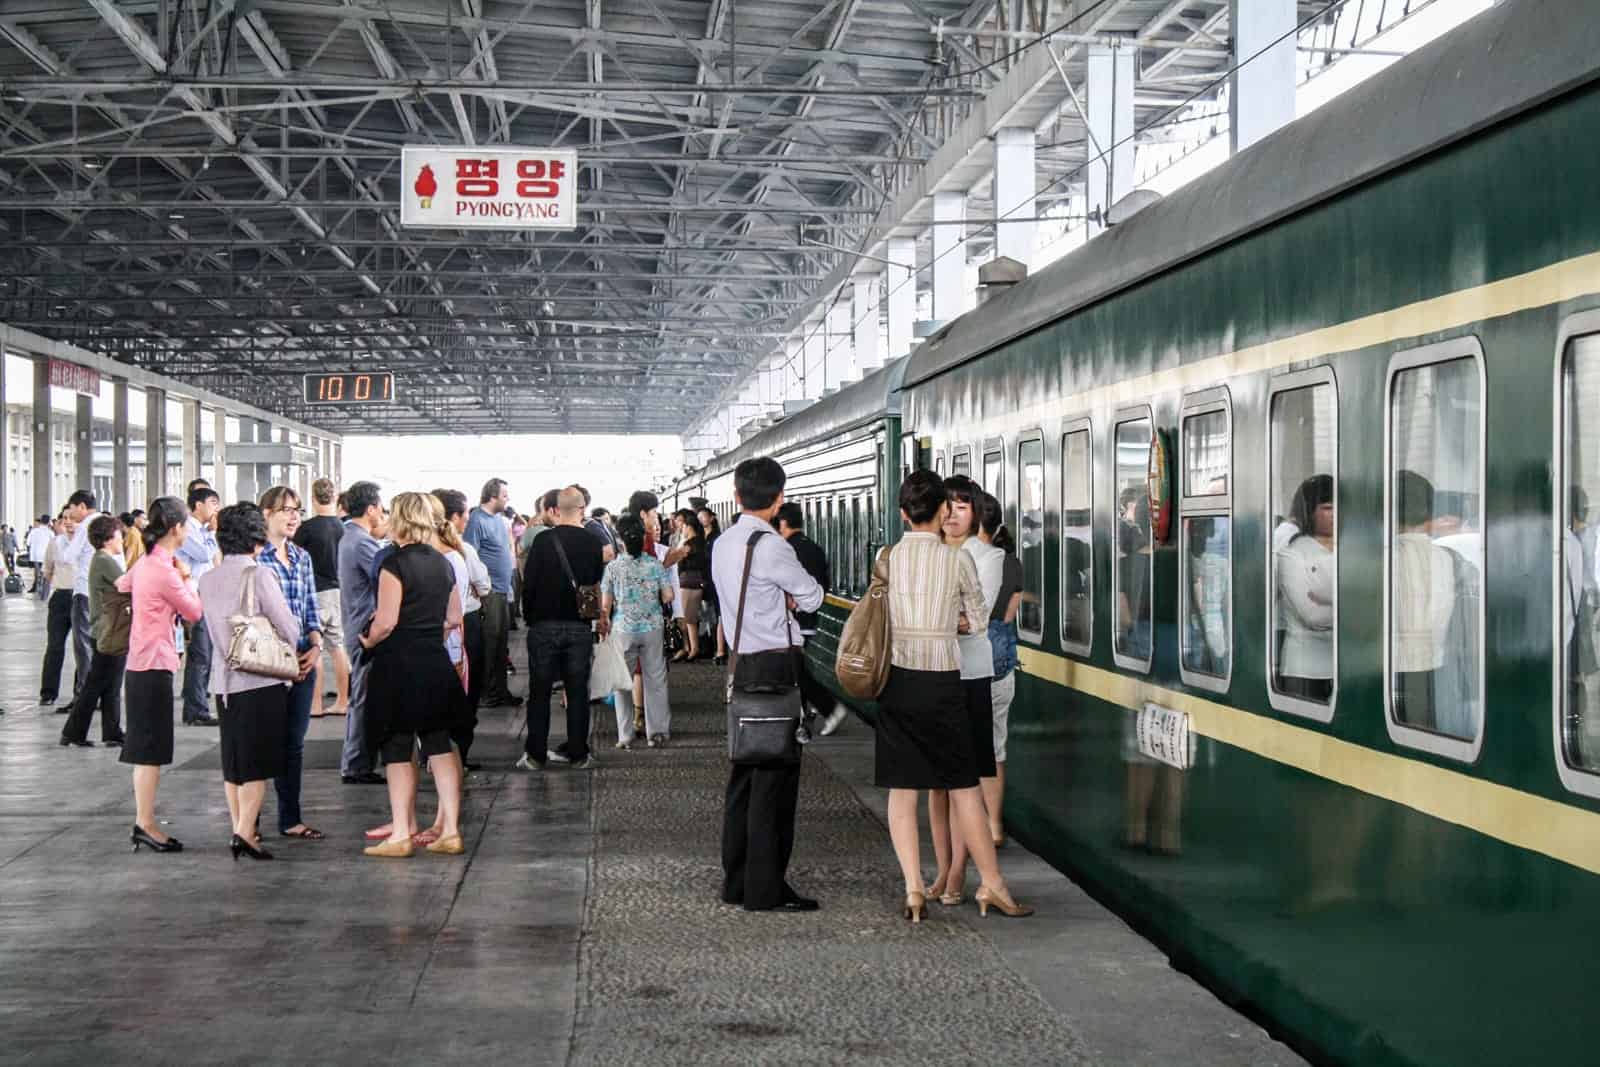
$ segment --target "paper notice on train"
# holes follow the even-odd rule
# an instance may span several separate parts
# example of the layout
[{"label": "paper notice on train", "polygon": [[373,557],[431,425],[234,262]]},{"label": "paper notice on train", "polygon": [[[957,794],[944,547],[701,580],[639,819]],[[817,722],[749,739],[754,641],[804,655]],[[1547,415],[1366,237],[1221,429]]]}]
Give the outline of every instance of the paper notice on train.
[{"label": "paper notice on train", "polygon": [[1166,765],[1186,770],[1193,766],[1195,748],[1188,714],[1147,702],[1136,718],[1138,747],[1141,754]]}]

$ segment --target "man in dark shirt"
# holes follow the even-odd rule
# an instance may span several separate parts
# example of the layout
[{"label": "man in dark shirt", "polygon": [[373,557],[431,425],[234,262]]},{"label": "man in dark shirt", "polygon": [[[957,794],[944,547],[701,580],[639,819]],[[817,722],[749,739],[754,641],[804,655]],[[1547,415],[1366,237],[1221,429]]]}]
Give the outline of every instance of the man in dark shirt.
[{"label": "man in dark shirt", "polygon": [[[584,498],[576,488],[561,489],[557,503],[557,523],[530,547],[524,575],[524,616],[528,624],[528,657],[531,685],[527,708],[527,735],[524,754],[516,766],[526,770],[542,769],[547,760],[580,768],[589,766],[588,740],[590,721],[588,691],[593,640],[590,622],[579,617],[576,587],[599,584],[604,570],[600,542],[582,526]],[[550,702],[553,685],[558,678],[563,682],[567,722],[567,741],[555,748],[548,748]],[[599,625],[604,633],[608,625],[602,618]]]},{"label": "man in dark shirt", "polygon": [[[799,503],[787,502],[779,510],[777,516],[777,530],[793,549],[802,567],[822,588],[825,595],[831,591],[831,571],[824,549],[804,534],[804,513]],[[821,735],[832,735],[842,723],[846,715],[846,709],[838,705],[833,693],[810,672],[803,656],[798,668],[802,699],[823,721],[820,731]],[[806,648],[816,636],[818,624],[818,612],[798,612],[794,613]]]},{"label": "man in dark shirt", "polygon": [[[311,493],[315,516],[300,525],[294,537],[295,543],[307,551],[312,560],[319,616],[323,621],[323,648],[333,660],[336,683],[336,702],[331,714],[346,715],[349,703],[350,661],[345,650],[341,626],[342,610],[338,569],[339,545],[345,534],[345,526],[337,516],[338,489],[331,480],[324,478],[313,482]],[[315,670],[313,717],[325,715],[323,704],[325,689],[322,678],[322,663],[320,657]]]}]

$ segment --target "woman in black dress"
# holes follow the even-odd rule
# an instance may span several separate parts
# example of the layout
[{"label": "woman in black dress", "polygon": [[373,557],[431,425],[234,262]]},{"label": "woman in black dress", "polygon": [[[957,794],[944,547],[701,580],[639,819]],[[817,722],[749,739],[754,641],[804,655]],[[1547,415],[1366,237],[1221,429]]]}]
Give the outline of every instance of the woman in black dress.
[{"label": "woman in black dress", "polygon": [[451,565],[431,544],[436,533],[432,505],[423,493],[401,493],[392,501],[390,535],[397,549],[381,565],[376,613],[361,641],[373,658],[366,703],[367,728],[385,765],[392,813],[391,833],[385,841],[364,850],[368,856],[395,858],[412,856],[417,828],[413,814],[418,777],[412,754],[418,747],[431,768],[440,803],[439,838],[425,846],[429,852],[454,855],[465,852],[460,830],[462,766],[450,740],[452,689],[460,684],[444,642],[446,631],[462,626],[462,606]]},{"label": "woman in black dress", "polygon": [[710,585],[710,558],[704,533],[697,514],[688,508],[675,513],[681,538],[680,547],[688,551],[677,565],[678,582],[682,603],[681,627],[686,646],[673,657],[674,661],[691,661],[699,658],[699,626],[705,589]]}]

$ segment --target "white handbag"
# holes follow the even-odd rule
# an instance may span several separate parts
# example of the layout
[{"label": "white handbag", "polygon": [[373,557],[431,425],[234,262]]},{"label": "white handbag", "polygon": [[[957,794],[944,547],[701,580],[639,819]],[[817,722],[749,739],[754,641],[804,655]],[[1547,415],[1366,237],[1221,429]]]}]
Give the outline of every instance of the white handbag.
[{"label": "white handbag", "polygon": [[244,571],[238,612],[229,617],[228,623],[232,634],[225,659],[227,665],[231,670],[289,681],[297,681],[301,672],[297,655],[293,647],[281,638],[268,618],[256,612],[254,586],[259,565],[253,565]]},{"label": "white handbag", "polygon": [[589,700],[599,700],[618,690],[632,690],[632,676],[620,647],[610,636],[595,645],[592,657],[589,690]]}]

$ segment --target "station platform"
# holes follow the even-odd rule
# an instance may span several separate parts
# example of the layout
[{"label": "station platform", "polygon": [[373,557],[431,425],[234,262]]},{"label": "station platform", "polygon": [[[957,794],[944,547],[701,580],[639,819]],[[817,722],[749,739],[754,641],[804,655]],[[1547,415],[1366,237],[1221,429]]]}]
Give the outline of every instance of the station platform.
[{"label": "station platform", "polygon": [[[805,766],[792,883],[823,903],[816,914],[751,914],[719,903],[718,831],[726,770],[716,667],[673,667],[673,744],[663,749],[612,750],[610,721],[597,721],[597,761],[590,771],[516,772],[522,715],[484,711],[463,817],[467,855],[380,862],[361,855],[362,831],[388,818],[382,787],[341,785],[337,765],[343,718],[314,719],[306,750],[305,819],[329,835],[322,843],[266,839],[276,862],[231,861],[215,730],[178,727],[176,760],[162,777],[158,813],[187,850],[172,856],[130,852],[131,786],[115,750],[58,748],[62,716],[36,706],[45,606],[21,596],[0,605],[0,929],[0,1061],[51,1064],[173,1062],[327,1063],[435,1061],[598,1064],[1297,1064],[1300,1057],[1169,966],[1164,956],[1055,870],[1013,843],[1000,856],[1015,895],[1039,908],[1030,920],[981,919],[970,899],[913,927],[898,916],[900,881],[884,820],[885,794],[871,787],[871,732],[857,720],[811,746]],[[434,803],[425,777],[418,813],[428,820]],[[273,826],[271,789],[262,826]]]}]

